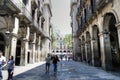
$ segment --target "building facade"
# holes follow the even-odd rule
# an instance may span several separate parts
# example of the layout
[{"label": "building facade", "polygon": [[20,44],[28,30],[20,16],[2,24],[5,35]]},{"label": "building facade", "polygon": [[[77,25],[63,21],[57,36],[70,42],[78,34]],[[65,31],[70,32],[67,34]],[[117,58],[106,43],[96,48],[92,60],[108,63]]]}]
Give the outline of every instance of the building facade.
[{"label": "building facade", "polygon": [[50,52],[51,46],[51,25],[50,21],[52,16],[51,7],[51,0],[1,0],[0,3],[0,50],[3,51],[5,57],[8,58],[9,55],[13,55],[15,60],[15,64],[18,65],[26,65],[26,64],[38,62],[44,59],[47,53]]},{"label": "building facade", "polygon": [[[72,19],[72,21],[73,23],[76,19],[77,20],[76,27],[78,27],[77,31],[76,32],[79,39],[79,44],[80,50],[79,48],[81,61],[85,61],[87,63],[92,64],[92,65],[101,67],[106,70],[116,69],[120,67],[120,9],[118,8],[120,4],[120,1],[118,0],[72,0],[72,4],[74,4],[71,6],[72,14],[76,12],[75,10],[77,9],[77,13],[74,21],[74,19]],[[74,26],[74,24],[71,25]]]},{"label": "building facade", "polygon": [[71,9],[70,14],[71,18],[72,22],[71,20],[72,34],[72,41],[73,51],[72,49],[73,55],[73,59],[76,60],[78,59],[78,55],[80,57],[79,53],[80,55],[79,44],[79,39],[77,35],[78,26],[76,17],[77,15],[78,8],[77,10],[78,6],[77,5],[77,0],[71,0]]}]

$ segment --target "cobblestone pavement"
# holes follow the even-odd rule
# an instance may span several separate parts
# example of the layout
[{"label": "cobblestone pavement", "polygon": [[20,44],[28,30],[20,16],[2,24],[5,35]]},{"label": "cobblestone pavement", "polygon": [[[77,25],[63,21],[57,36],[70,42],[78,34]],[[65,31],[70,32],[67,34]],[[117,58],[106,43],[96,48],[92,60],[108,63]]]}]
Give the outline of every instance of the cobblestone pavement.
[{"label": "cobblestone pavement", "polygon": [[42,65],[26,72],[19,75],[15,76],[14,80],[120,80],[120,77],[118,77],[101,69],[99,69],[95,67],[89,66],[85,64],[79,62],[69,61],[61,61],[63,62],[59,62],[58,66],[58,70],[57,73],[54,73],[52,68],[53,66],[51,65],[50,73],[45,73],[45,65]]}]

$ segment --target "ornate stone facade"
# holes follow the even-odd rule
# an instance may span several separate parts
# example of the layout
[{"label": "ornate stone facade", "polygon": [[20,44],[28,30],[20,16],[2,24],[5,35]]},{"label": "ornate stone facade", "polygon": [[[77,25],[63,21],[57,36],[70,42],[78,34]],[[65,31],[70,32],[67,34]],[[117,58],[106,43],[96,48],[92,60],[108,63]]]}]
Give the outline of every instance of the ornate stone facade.
[{"label": "ornate stone facade", "polygon": [[[76,13],[76,9],[77,9],[77,13],[75,19],[72,18],[72,22],[73,22],[76,20],[77,20],[77,24],[76,22],[75,24],[79,26],[75,26],[76,27],[78,27],[77,32],[76,30],[77,36],[77,37],[79,40],[80,53],[79,53],[81,60],[92,65],[102,67],[102,68],[107,70],[116,69],[120,67],[120,30],[119,26],[120,22],[120,9],[118,8],[120,4],[120,1],[118,0],[71,0],[71,12],[72,14]],[[72,26],[74,26],[74,24],[74,22],[73,24]],[[73,17],[72,15],[71,17]]]},{"label": "ornate stone facade", "polygon": [[0,3],[0,50],[2,50],[3,51],[5,56],[8,58],[9,55],[13,55],[15,59],[15,64],[18,65],[25,65],[29,63],[34,63],[45,59],[46,54],[50,52],[51,38],[51,25],[50,21],[52,16],[51,7],[51,0],[1,0]]}]

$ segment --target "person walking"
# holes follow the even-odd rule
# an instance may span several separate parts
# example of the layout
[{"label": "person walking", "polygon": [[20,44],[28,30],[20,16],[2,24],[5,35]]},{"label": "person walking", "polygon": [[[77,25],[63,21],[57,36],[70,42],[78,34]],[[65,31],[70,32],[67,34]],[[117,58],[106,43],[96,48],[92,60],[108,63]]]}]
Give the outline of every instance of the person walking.
[{"label": "person walking", "polygon": [[7,64],[8,76],[8,80],[13,80],[13,76],[14,64],[14,57],[12,56],[10,56],[8,61]]},{"label": "person walking", "polygon": [[46,58],[46,74],[48,72],[49,74],[50,65],[51,57],[49,53]]},{"label": "person walking", "polygon": [[59,61],[59,59],[57,55],[54,55],[53,58],[53,62],[54,72],[57,72],[57,64]]},{"label": "person walking", "polygon": [[2,74],[2,70],[6,65],[6,59],[3,55],[3,53],[4,52],[0,51],[0,80],[2,80],[3,76]]}]

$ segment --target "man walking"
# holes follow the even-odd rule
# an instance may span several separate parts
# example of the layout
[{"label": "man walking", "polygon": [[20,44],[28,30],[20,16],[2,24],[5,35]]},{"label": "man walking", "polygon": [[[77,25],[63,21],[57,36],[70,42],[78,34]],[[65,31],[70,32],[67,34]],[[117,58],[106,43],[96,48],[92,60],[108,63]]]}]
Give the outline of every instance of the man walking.
[{"label": "man walking", "polygon": [[57,64],[59,61],[59,59],[57,55],[54,55],[53,59],[52,57],[53,62],[54,72],[57,72]]},{"label": "man walking", "polygon": [[3,53],[4,52],[0,51],[0,80],[2,80],[3,76],[2,75],[2,67],[3,69],[6,65],[6,59],[3,55]]}]

